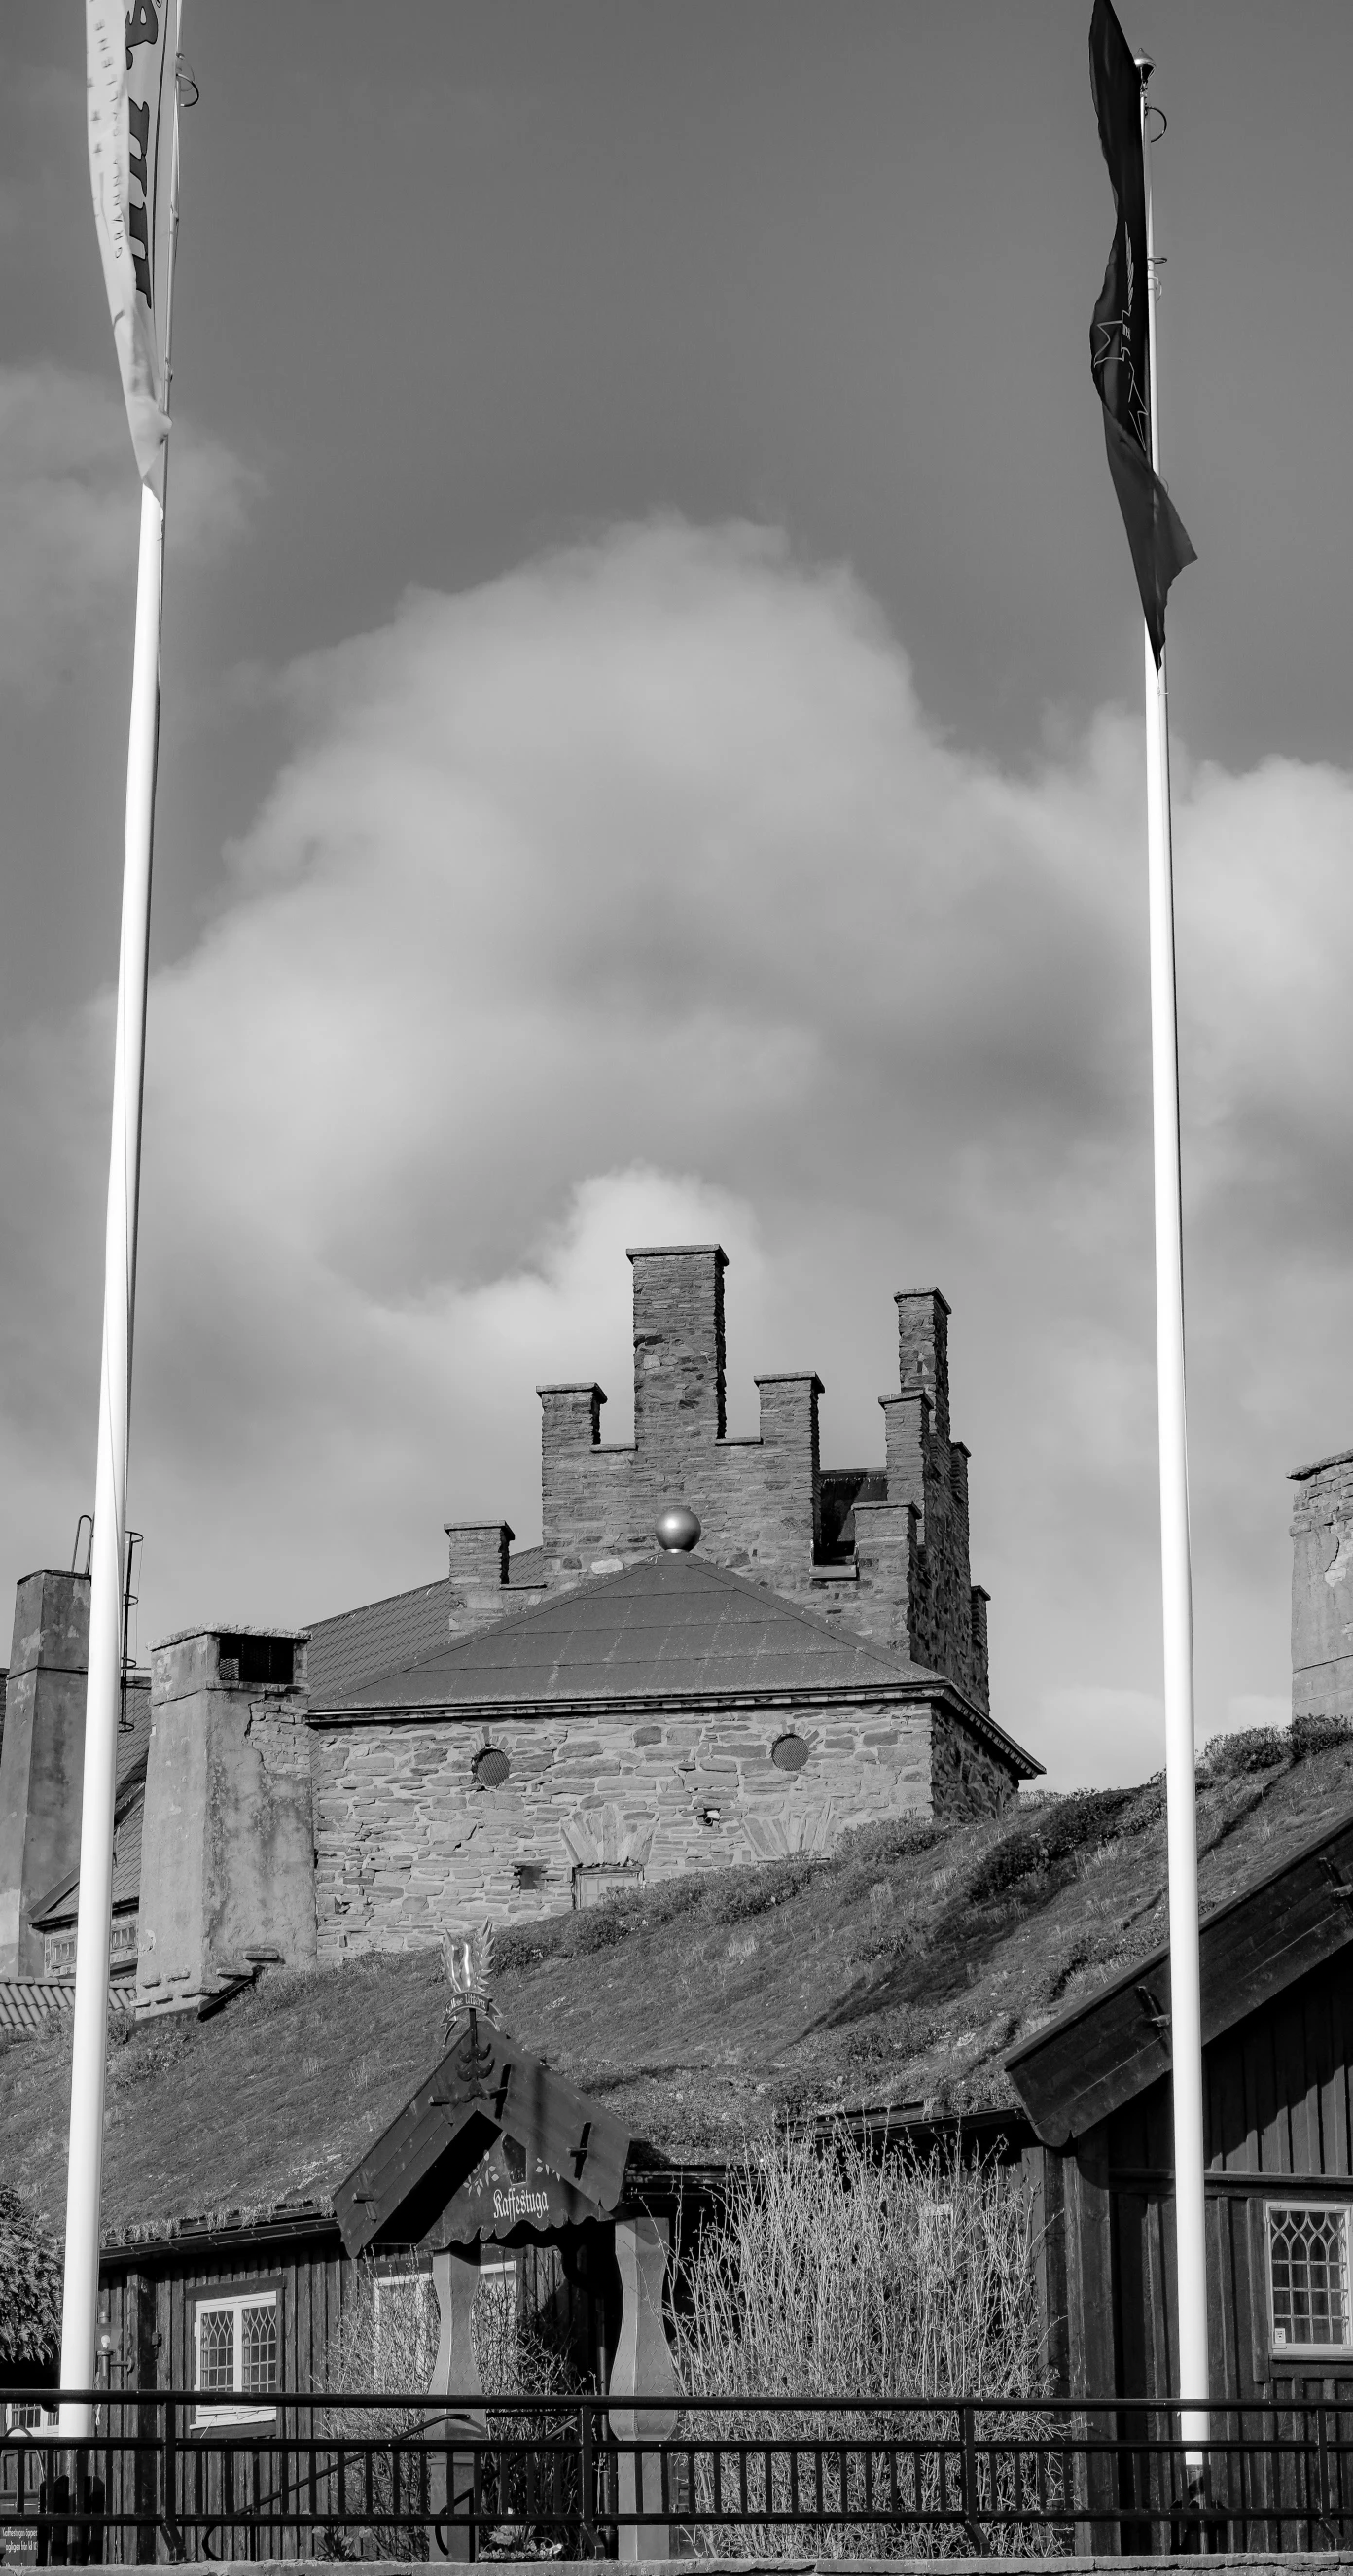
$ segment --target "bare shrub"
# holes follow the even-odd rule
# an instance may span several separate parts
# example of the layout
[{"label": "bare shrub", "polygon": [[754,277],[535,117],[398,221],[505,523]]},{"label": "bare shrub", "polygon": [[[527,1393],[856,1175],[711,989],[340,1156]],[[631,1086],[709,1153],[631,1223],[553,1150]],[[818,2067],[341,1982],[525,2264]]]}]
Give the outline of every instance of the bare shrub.
[{"label": "bare shrub", "polygon": [[[405,2402],[430,2386],[438,2348],[440,2315],[431,2273],[416,2270],[392,2279],[368,2259],[357,2265],[355,2289],[327,2351],[323,2388],[333,2401],[316,2424],[325,2439],[336,2444],[376,2443],[367,2490],[366,2455],[353,2452],[347,2464],[343,2505],[394,2519],[329,2531],[325,2554],[409,2561],[429,2557],[429,2531],[399,2517],[403,2508],[427,2510],[426,2461],[415,2446],[434,2424],[433,2410]],[[579,2388],[577,2374],[547,2310],[522,2307],[516,2268],[484,2268],[472,2313],[470,2334],[485,2395],[565,2398]],[[495,2409],[490,2420],[492,2437],[511,2444],[550,2439],[571,2424],[568,2416]],[[548,2533],[531,2535],[516,2524],[512,2550],[518,2557],[557,2552]],[[503,2486],[503,2511],[513,2511],[512,2468],[487,2463],[485,2489],[492,2496],[496,2476]],[[389,2405],[360,2407],[344,2400],[389,2393]],[[493,2534],[480,2532],[477,2556],[494,2555]]]},{"label": "bare shrub", "polygon": [[[811,2461],[803,2460],[794,2490],[787,2449],[769,2457],[766,2444],[844,2439],[853,2449],[823,2459],[823,2509],[830,2513],[864,2506],[866,2470],[875,2509],[921,2512],[958,2504],[957,2466],[925,2446],[956,2440],[957,2420],[944,2398],[977,2394],[1015,2401],[999,2422],[1001,2439],[1032,2438],[1038,2424],[1018,2403],[1048,2391],[1037,2282],[1038,2239],[1031,2197],[1018,2172],[991,2159],[969,2164],[953,2149],[878,2164],[844,2131],[826,2156],[808,2138],[782,2131],[750,2143],[731,2175],[722,2219],[707,2229],[687,2266],[687,2302],[674,2327],[682,2382],[690,2394],[747,2399],[724,2417],[689,2416],[684,2437],[697,2443],[717,2434],[762,2445],[748,2461],[748,2507],[795,2513],[794,2521],[723,2527],[700,2519],[715,2503],[713,2462],[699,2456],[691,2514],[699,2549],[717,2555],[908,2556],[971,2552],[972,2536],[960,2522],[818,2520]],[[979,2463],[979,2506],[1009,2513],[1032,2501],[1025,2471],[999,2466],[994,2501],[989,2463]],[[997,2548],[1045,2551],[1067,2546],[1067,2536],[1042,2525],[1002,2525],[991,2540]],[[871,2407],[871,2399],[911,2394],[939,2401],[900,2422]],[[829,2396],[861,2399],[848,2415],[821,2413],[810,2401]],[[768,2395],[804,2398],[804,2406],[771,2413],[754,2402]],[[736,2462],[724,2466],[721,2502],[732,2502]]]}]

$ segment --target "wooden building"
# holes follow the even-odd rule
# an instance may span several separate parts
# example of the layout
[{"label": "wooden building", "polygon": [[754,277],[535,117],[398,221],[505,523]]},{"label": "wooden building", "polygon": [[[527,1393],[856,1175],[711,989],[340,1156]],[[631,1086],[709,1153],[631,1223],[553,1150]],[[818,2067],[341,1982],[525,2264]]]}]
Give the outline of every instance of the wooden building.
[{"label": "wooden building", "polygon": [[[1353,2058],[1353,1814],[1342,1819],[1205,1919],[1201,1931],[1208,2223],[1209,2341],[1214,2396],[1287,2408],[1322,2399],[1353,2404],[1353,2156],[1349,2074]],[[1169,1954],[1162,1948],[1041,2029],[1006,2060],[1041,2149],[1053,2362],[1066,2394],[1161,2400],[1194,2393],[1178,2389],[1172,2152]]]}]

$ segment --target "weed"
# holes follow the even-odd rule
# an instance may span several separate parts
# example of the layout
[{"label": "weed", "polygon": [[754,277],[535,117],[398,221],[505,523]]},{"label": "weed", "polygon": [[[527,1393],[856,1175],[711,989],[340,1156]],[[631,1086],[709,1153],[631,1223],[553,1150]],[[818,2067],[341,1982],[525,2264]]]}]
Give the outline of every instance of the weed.
[{"label": "weed", "polygon": [[1283,1768],[1294,1758],[1294,1742],[1290,1731],[1270,1727],[1258,1727],[1215,1737],[1205,1746],[1200,1767],[1204,1780],[1215,1782]]}]

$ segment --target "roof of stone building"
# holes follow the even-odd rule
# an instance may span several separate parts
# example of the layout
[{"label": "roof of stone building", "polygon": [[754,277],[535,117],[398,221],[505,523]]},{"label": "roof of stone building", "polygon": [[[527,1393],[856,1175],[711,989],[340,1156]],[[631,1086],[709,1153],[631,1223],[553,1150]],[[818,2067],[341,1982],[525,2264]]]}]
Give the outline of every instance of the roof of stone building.
[{"label": "roof of stone building", "polygon": [[[547,1598],[541,1604],[409,1663],[373,1677],[343,1697],[343,1708],[362,1709],[588,1701],[862,1691],[930,1693],[949,1686],[926,1668],[694,1554],[669,1552]],[[324,1705],[312,1688],[312,1710]]]},{"label": "roof of stone building", "polygon": [[[125,1725],[118,1732],[116,1763],[113,1910],[134,1908],[139,1900],[145,1787],[150,1733],[149,1681],[143,1676],[127,1694]],[[34,1905],[31,1918],[36,1929],[49,1930],[73,1924],[78,1911],[79,1865],[43,1893]]]},{"label": "roof of stone building", "polygon": [[[1018,1803],[1001,1817],[947,1827],[920,1818],[845,1836],[830,1860],[795,1859],[650,1883],[597,1909],[546,1916],[499,1935],[494,1992],[508,2028],[639,2137],[684,2162],[719,2160],[774,2117],[825,2112],[1021,2116],[1005,2062],[1015,2046],[1156,1950],[1167,1928],[1163,1782]],[[227,2226],[299,2206],[318,2210],[440,2058],[448,1992],[435,1951],[369,1956],[306,1975],[274,1970],[205,2023],[190,2015],[115,2027],[110,2045],[105,2146],[105,2221],[110,2238],[169,2236],[197,2221]],[[1210,1913],[1322,1837],[1353,1802],[1353,1738],[1311,1725],[1226,1739],[1199,1771],[1201,1903]],[[63,2211],[71,2022],[64,2015],[37,2034],[0,2042],[0,2175],[57,2226]]]},{"label": "roof of stone building", "polygon": [[[310,1623],[308,1666],[310,1693],[317,1706],[348,1695],[374,1676],[414,1664],[447,1644],[452,1614],[461,1597],[451,1579],[446,1577]],[[517,1550],[511,1561],[510,1589],[534,1592],[531,1576],[543,1574],[543,1550]]]},{"label": "roof of stone building", "polygon": [[[112,1904],[114,1911],[131,1909],[139,1904],[147,1753],[143,1744],[139,1758],[119,1778],[115,1811]],[[46,1892],[33,1908],[32,1919],[35,1929],[48,1931],[74,1924],[78,1911],[80,1874],[78,1865]]]}]

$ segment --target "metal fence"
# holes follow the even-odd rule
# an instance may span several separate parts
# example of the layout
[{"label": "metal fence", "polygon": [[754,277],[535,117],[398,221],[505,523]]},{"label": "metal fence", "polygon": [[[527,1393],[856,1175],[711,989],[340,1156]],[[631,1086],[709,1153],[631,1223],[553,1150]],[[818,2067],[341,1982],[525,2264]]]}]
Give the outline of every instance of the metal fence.
[{"label": "metal fence", "polygon": [[514,2555],[615,2556],[622,2532],[637,2532],[624,2554],[777,2555],[797,2546],[857,2556],[1341,2548],[1353,2527],[1353,2410],[1331,2401],[1276,2405],[1215,2403],[1201,2473],[1178,2437],[1178,2410],[1126,2399],[1085,2402],[988,2398],[726,2397],[672,2400],[271,2393],[245,2420],[189,2391],[84,2392],[96,2409],[91,2440],[63,2446],[50,2413],[60,2399],[37,2390],[9,2392],[0,2442],[0,2559],[55,2564],[295,2557],[468,2559]]}]

